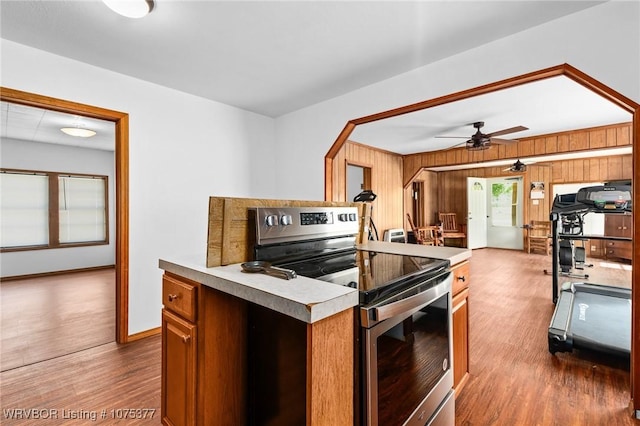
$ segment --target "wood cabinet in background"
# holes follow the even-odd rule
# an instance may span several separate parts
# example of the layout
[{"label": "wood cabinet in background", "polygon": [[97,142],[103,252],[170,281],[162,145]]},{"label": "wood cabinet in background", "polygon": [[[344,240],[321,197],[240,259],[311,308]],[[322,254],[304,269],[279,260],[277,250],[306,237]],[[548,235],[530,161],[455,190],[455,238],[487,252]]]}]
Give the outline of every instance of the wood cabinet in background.
[{"label": "wood cabinet in background", "polygon": [[455,393],[457,397],[469,377],[469,310],[468,306],[469,291],[470,265],[469,260],[456,265],[452,269],[453,275],[452,304],[453,352],[453,364],[454,386]]},{"label": "wood cabinet in background", "polygon": [[604,254],[607,259],[619,259],[632,260],[632,226],[633,220],[631,214],[605,214],[605,236],[610,237],[616,237],[625,239],[626,240],[608,239],[603,241],[604,247]]}]

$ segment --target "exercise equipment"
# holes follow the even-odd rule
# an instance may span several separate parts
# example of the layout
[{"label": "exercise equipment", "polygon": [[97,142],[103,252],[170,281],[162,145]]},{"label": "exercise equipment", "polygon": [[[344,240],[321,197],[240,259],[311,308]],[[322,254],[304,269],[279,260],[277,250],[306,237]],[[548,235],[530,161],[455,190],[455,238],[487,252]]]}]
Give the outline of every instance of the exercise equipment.
[{"label": "exercise equipment", "polygon": [[557,303],[555,311],[550,324],[548,335],[549,350],[553,355],[557,352],[571,352],[573,348],[594,350],[620,356],[626,356],[630,355],[631,335],[631,289],[583,283],[565,283]]},{"label": "exercise equipment", "polygon": [[[614,238],[609,236],[584,235],[584,215],[591,212],[614,214],[624,214],[632,211],[632,194],[630,185],[605,185],[581,188],[577,193],[560,195],[555,197],[550,217],[552,224],[552,253],[553,261],[552,298],[556,306],[548,331],[549,350],[553,355],[557,352],[571,352],[573,348],[582,348],[620,355],[629,355],[631,340],[631,290],[602,284],[589,284],[582,282],[559,284],[559,276],[587,279],[588,275],[575,273],[573,269],[584,269],[586,260],[584,244],[589,240]],[[614,239],[626,240],[631,239],[619,237]]]}]

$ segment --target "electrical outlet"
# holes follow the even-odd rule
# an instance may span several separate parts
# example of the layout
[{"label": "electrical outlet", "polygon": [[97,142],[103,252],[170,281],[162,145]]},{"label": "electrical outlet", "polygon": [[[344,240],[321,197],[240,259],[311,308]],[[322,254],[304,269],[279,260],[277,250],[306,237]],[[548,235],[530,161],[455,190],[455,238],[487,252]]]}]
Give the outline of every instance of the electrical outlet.
[{"label": "electrical outlet", "polygon": [[591,247],[591,251],[596,251],[597,249],[597,247],[593,245]]}]

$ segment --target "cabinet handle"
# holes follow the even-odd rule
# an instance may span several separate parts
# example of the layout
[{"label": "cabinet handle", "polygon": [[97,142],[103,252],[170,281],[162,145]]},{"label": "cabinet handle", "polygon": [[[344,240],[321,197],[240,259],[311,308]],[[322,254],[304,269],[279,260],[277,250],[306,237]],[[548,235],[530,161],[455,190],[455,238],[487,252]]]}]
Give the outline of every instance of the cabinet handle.
[{"label": "cabinet handle", "polygon": [[171,302],[177,299],[178,297],[178,295],[176,294],[169,294],[168,297],[169,302]]},{"label": "cabinet handle", "polygon": [[190,341],[191,337],[190,335],[183,335],[182,337],[183,343],[187,344]]},{"label": "cabinet handle", "polygon": [[464,275],[460,276],[458,276],[456,277],[458,281],[466,282],[464,281],[466,280]]}]

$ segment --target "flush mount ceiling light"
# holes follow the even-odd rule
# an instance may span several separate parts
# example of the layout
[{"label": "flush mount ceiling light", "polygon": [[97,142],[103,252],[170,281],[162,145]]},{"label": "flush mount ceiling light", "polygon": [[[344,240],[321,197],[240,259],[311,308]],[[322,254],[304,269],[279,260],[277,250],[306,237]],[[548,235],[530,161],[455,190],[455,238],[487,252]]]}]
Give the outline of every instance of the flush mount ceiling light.
[{"label": "flush mount ceiling light", "polygon": [[67,127],[65,128],[61,128],[60,130],[66,134],[71,135],[69,136],[81,137],[85,138],[94,136],[97,133],[94,131],[89,129],[77,127]]},{"label": "flush mount ceiling light", "polygon": [[110,9],[123,16],[130,18],[141,18],[147,15],[153,10],[154,4],[154,0],[102,0]]}]

